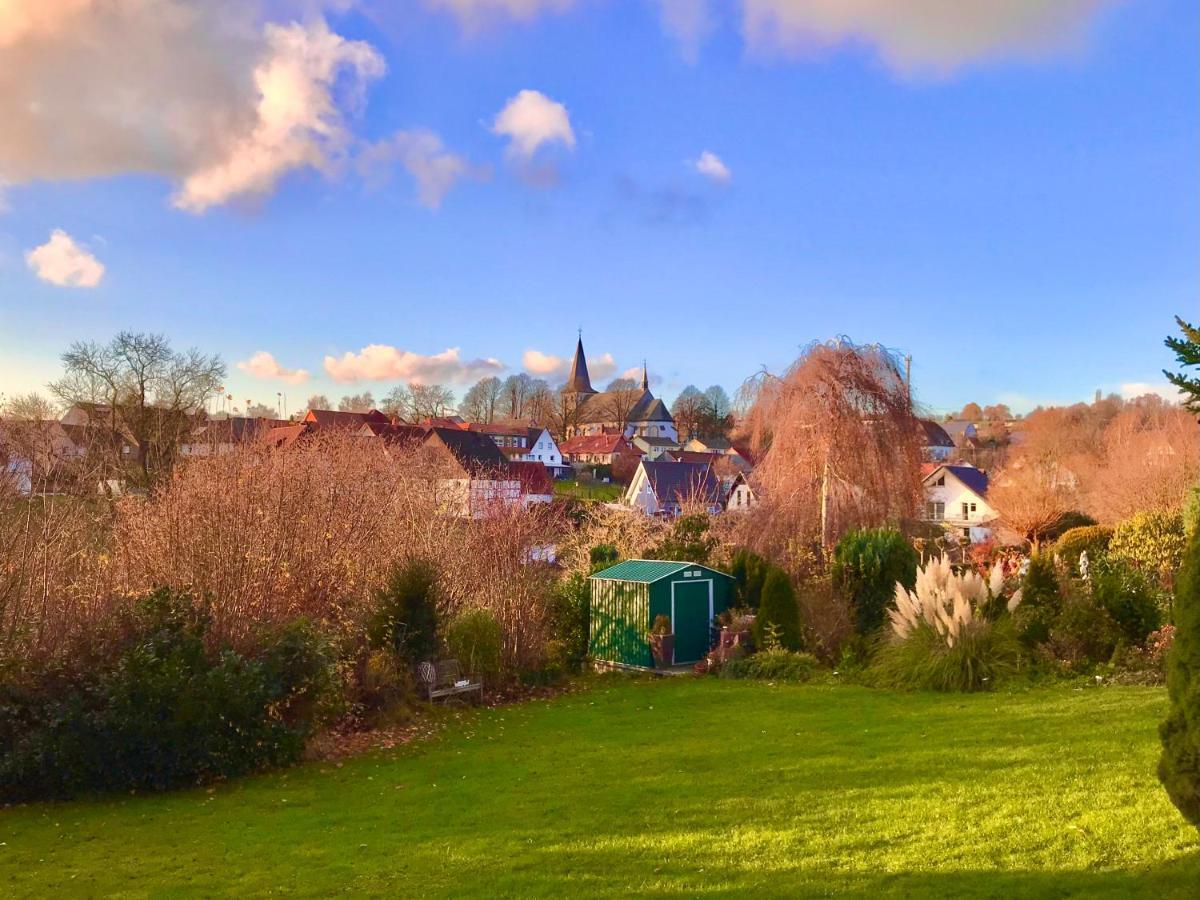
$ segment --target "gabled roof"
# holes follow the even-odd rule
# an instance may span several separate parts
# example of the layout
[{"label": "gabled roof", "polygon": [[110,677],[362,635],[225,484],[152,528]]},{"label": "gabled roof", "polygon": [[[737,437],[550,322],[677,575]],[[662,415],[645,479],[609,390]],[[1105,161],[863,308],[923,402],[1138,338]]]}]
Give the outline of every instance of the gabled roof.
[{"label": "gabled roof", "polygon": [[631,448],[628,443],[621,434],[605,433],[594,435],[579,435],[563,442],[558,446],[561,452],[568,455],[577,454],[607,454],[625,452],[629,452]]},{"label": "gabled roof", "polygon": [[702,568],[708,573],[732,580],[732,576],[698,563],[676,561],[635,559],[623,561],[594,574],[590,578],[629,581],[649,584],[688,569]]},{"label": "gabled roof", "polygon": [[546,495],[554,493],[553,479],[546,467],[543,463],[536,461],[510,461],[508,465],[508,471],[513,478],[520,481],[523,494],[539,494]]},{"label": "gabled roof", "polygon": [[[619,418],[615,413],[619,410],[629,409],[624,417],[625,423],[640,422],[661,422],[674,423],[673,418],[662,401],[654,397],[648,390],[638,388],[595,393],[578,406],[576,414],[578,421],[585,424],[610,422]],[[635,400],[631,395],[631,390],[637,395]]]},{"label": "gabled roof", "polygon": [[591,384],[586,362],[581,336],[580,335],[565,386],[563,390],[568,393],[587,394],[596,394]]},{"label": "gabled roof", "polygon": [[489,436],[480,433],[453,428],[434,427],[429,430],[424,440],[426,444],[435,441],[446,447],[464,469],[473,474],[477,474],[484,471],[503,472],[509,464],[507,459]]},{"label": "gabled roof", "polygon": [[277,448],[290,445],[312,433],[317,426],[310,422],[303,422],[295,424],[270,428],[260,434],[260,440]]},{"label": "gabled roof", "polygon": [[924,442],[926,446],[933,447],[954,447],[954,441],[943,427],[934,421],[927,419],[919,420],[924,432]]},{"label": "gabled roof", "polygon": [[349,412],[343,411],[310,409],[303,420],[312,423],[324,428],[352,428],[357,429],[363,424],[370,421],[386,423],[391,420],[383,413],[374,409],[364,412]]},{"label": "gabled roof", "polygon": [[641,435],[637,435],[632,438],[634,443],[639,443],[649,447],[679,448],[679,442],[663,437]]},{"label": "gabled roof", "polygon": [[372,436],[377,437],[389,443],[416,443],[424,439],[427,429],[422,426],[399,423],[381,423],[372,421],[364,423],[357,433],[361,436]]},{"label": "gabled roof", "polygon": [[694,500],[715,504],[721,503],[721,484],[709,464],[657,460],[653,461],[644,460],[640,464],[659,503],[682,503]]},{"label": "gabled roof", "polygon": [[948,471],[966,486],[981,497],[986,497],[989,481],[987,473],[970,465],[939,465],[924,477],[926,481],[933,477],[940,470]]}]

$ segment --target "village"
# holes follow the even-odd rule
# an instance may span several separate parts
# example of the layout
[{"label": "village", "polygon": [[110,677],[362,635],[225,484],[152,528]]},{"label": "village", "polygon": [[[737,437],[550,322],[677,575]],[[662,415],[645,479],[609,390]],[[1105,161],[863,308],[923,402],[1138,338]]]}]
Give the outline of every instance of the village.
[{"label": "village", "polygon": [[[611,505],[669,520],[697,506],[709,514],[746,512],[757,503],[753,473],[755,456],[746,439],[737,440],[738,423],[730,410],[706,417],[707,430],[698,429],[694,420],[681,427],[665,403],[652,394],[646,369],[638,386],[620,382],[602,393],[592,386],[581,336],[565,383],[559,390],[563,419],[555,431],[528,418],[470,422],[452,410],[410,422],[377,409],[355,410],[307,409],[288,419],[188,412],[178,434],[180,458],[227,453],[247,444],[282,448],[324,432],[341,431],[386,448],[420,446],[440,456],[449,469],[442,481],[447,512],[478,517],[511,504],[550,503],[582,484],[595,486]],[[987,501],[988,473],[970,462],[985,445],[978,435],[982,421],[915,419],[921,440],[924,520],[972,544],[991,540],[999,518]],[[126,459],[136,450],[137,438],[113,424],[129,420],[102,402],[73,402],[58,420],[0,422],[0,433],[8,432],[7,474],[21,493],[29,494],[67,461],[85,458],[96,443],[118,446]],[[1007,444],[1016,421],[1000,421]],[[106,487],[122,492],[127,485],[118,477]]]},{"label": "village", "polygon": [[1194,0],[924,0],[412,0],[0,0],[0,897],[742,898],[1200,899],[1200,5]]}]

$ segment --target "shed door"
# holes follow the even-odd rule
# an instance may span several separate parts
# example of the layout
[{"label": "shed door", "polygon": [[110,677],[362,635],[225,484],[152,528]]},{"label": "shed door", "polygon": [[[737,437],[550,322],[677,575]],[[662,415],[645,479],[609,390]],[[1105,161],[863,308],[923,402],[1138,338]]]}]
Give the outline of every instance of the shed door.
[{"label": "shed door", "polygon": [[713,587],[711,579],[699,579],[692,581],[672,581],[672,623],[675,640],[674,663],[679,664],[696,662],[703,658],[709,649],[709,628],[713,613]]}]

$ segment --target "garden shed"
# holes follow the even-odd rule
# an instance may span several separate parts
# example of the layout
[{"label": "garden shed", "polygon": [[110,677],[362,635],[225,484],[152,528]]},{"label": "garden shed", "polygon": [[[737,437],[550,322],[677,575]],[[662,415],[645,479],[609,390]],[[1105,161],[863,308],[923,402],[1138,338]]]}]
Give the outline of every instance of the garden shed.
[{"label": "garden shed", "polygon": [[595,660],[619,665],[650,668],[653,664],[649,640],[650,628],[656,617],[663,614],[671,621],[674,635],[674,664],[686,664],[702,660],[710,648],[712,620],[732,604],[734,578],[707,566],[687,562],[654,560],[626,560],[590,576],[591,602],[589,652]]}]

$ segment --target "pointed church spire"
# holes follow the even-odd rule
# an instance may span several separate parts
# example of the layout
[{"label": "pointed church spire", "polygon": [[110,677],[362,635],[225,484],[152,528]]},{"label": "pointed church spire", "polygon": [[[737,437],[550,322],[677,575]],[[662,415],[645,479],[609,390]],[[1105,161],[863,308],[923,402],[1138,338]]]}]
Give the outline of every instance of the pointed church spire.
[{"label": "pointed church spire", "polygon": [[644,358],[643,363],[643,369],[642,390],[647,393],[649,389],[648,382],[648,372],[646,360]]},{"label": "pointed church spire", "polygon": [[596,393],[590,382],[580,329],[577,345],[568,376],[563,392],[578,394],[592,394]]}]

